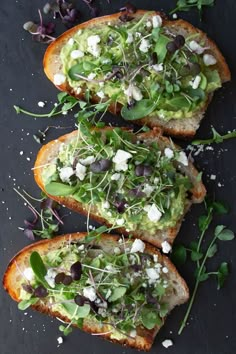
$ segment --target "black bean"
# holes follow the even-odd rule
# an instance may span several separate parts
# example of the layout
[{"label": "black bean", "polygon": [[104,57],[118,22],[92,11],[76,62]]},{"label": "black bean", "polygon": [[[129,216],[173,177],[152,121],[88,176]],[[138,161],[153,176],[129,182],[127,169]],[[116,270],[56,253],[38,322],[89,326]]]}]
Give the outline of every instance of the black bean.
[{"label": "black bean", "polygon": [[86,300],[86,299],[85,297],[78,294],[78,295],[75,296],[74,301],[78,306],[83,306],[85,304]]},{"label": "black bean", "polygon": [[62,282],[62,283],[67,286],[71,284],[73,280],[71,276],[67,275],[66,274]]},{"label": "black bean", "polygon": [[172,42],[167,43],[166,48],[168,52],[172,54],[175,53],[178,48],[177,47],[174,41],[170,41]]},{"label": "black bean", "polygon": [[185,38],[181,35],[177,35],[174,40],[174,42],[177,48],[178,49],[182,48],[185,44]]},{"label": "black bean", "polygon": [[39,285],[34,291],[34,296],[39,298],[43,298],[47,296],[48,295],[48,291],[47,290],[43,285]]},{"label": "black bean", "polygon": [[34,291],[33,287],[31,285],[27,284],[22,284],[22,288],[25,289],[23,290],[30,294],[32,294]]},{"label": "black bean", "polygon": [[73,280],[80,280],[82,272],[82,266],[80,262],[80,261],[75,262],[77,263],[72,264],[71,269],[70,267],[71,276]]},{"label": "black bean", "polygon": [[65,277],[65,273],[61,272],[62,273],[58,273],[55,277],[55,283],[57,284],[61,284],[63,281]]}]

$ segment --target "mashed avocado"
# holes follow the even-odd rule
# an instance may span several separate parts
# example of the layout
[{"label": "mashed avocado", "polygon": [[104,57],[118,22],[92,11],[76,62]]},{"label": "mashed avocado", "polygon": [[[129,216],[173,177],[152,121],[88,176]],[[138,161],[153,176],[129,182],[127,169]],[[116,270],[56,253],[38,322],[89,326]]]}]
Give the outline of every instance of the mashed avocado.
[{"label": "mashed avocado", "polygon": [[64,73],[70,85],[78,95],[82,91],[88,90],[91,96],[97,95],[98,100],[121,104],[125,107],[121,112],[124,118],[129,120],[142,118],[150,114],[157,115],[163,120],[191,118],[195,112],[201,109],[208,100],[208,95],[221,86],[221,80],[216,67],[216,60],[204,47],[204,43],[200,43],[198,34],[190,37],[176,36],[176,33],[171,33],[171,28],[163,27],[161,18],[156,14],[153,18],[150,13],[129,22],[119,22],[115,24],[109,22],[80,30],[65,44],[61,51],[61,59]]}]

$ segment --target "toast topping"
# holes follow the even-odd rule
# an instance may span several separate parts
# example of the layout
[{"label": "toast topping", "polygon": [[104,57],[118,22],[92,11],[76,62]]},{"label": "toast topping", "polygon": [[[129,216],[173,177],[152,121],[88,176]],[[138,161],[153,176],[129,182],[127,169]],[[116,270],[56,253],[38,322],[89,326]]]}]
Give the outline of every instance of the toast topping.
[{"label": "toast topping", "polygon": [[[110,248],[109,252],[102,249],[99,242],[91,244],[84,239],[79,243],[62,243],[58,249],[50,251],[41,257],[36,251],[32,253],[29,260],[34,277],[25,284],[25,278],[22,277],[20,300],[19,308],[25,308],[42,300],[53,311],[57,311],[70,321],[70,325],[75,324],[82,326],[84,318],[89,319],[101,326],[106,326],[115,335],[130,336],[130,332],[135,336],[141,328],[152,329],[163,324],[163,319],[168,312],[168,296],[173,296],[173,286],[168,275],[168,267],[162,263],[162,257],[157,254],[151,255],[145,252],[145,244],[139,240],[134,241],[122,239],[122,243],[117,243],[118,252]],[[71,281],[66,281],[67,277]]]},{"label": "toast topping", "polygon": [[101,131],[90,131],[81,124],[81,129],[68,144],[62,143],[58,149],[58,153],[50,164],[43,168],[42,177],[46,192],[51,195],[62,196],[73,198],[87,206],[96,207],[100,215],[108,220],[115,226],[122,226],[131,231],[145,227],[152,235],[158,230],[174,227],[183,214],[187,200],[187,193],[191,188],[191,184],[188,178],[178,170],[180,165],[188,166],[188,160],[184,152],[176,150],[175,146],[171,143],[171,148],[163,148],[156,142],[137,141],[136,135],[118,128]]},{"label": "toast topping", "polygon": [[[138,16],[129,20],[131,21],[105,23],[89,26],[74,35],[71,41],[63,46],[60,54],[63,70],[63,74],[72,90],[76,94],[79,87],[83,93],[88,92],[91,97],[97,96],[100,101],[105,102],[109,105],[120,103],[123,107],[121,113],[124,119],[133,120],[155,115],[166,121],[176,118],[189,118],[206,104],[211,93],[221,86],[221,79],[216,67],[217,61],[198,32],[190,35],[182,30],[178,30],[168,22],[166,23],[159,15],[149,12],[142,17]],[[103,84],[103,90],[100,89],[100,84]]]}]

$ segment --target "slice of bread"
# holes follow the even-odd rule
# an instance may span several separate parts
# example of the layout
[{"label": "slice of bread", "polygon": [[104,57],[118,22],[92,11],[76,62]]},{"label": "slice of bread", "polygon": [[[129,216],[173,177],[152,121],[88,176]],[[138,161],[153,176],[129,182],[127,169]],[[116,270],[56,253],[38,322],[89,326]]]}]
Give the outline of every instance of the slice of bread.
[{"label": "slice of bread", "polygon": [[[31,254],[35,251],[39,253],[42,257],[48,254],[49,251],[57,250],[61,247],[71,243],[83,243],[86,233],[76,233],[61,236],[48,240],[43,240],[26,247],[17,254],[10,262],[3,278],[3,285],[5,289],[14,300],[18,302],[21,301],[21,286],[25,281],[23,274],[24,270],[30,266],[29,259]],[[141,350],[150,350],[155,337],[161,327],[157,325],[154,329],[149,330],[141,326],[136,329],[136,334],[134,338],[128,336],[124,336],[120,339],[113,339],[111,326],[105,324],[101,324],[96,320],[92,318],[85,318],[82,329],[86,332],[99,335],[105,339]],[[166,256],[161,255],[157,249],[146,243],[145,248],[145,254],[158,255],[158,263],[170,270],[165,275],[167,280],[170,285],[170,289],[162,300],[167,304],[169,313],[175,306],[182,304],[188,300],[189,294],[187,286],[185,282],[178,273],[175,267]],[[70,323],[70,319],[56,311],[52,311],[52,309],[49,297],[45,297],[40,299],[32,308],[38,311],[58,318],[66,322]],[[114,254],[114,247],[119,246],[121,249],[121,244],[117,242],[120,237],[116,235],[112,235],[103,234],[100,239],[96,242],[96,246],[100,246],[104,251],[110,254]],[[126,241],[132,244],[132,240]]]},{"label": "slice of bread", "polygon": [[[214,42],[208,38],[206,34],[185,21],[181,20],[168,20],[161,13],[153,11],[149,13],[147,20],[151,20],[153,16],[159,15],[162,16],[163,27],[173,35],[171,36],[181,35],[186,38],[191,36],[193,39],[197,37],[198,43],[207,48],[205,53],[212,55],[216,58],[217,62],[214,67],[218,72],[223,84],[231,79],[231,75],[225,59]],[[111,15],[93,19],[84,23],[78,25],[67,31],[63,34],[50,45],[46,51],[44,58],[44,69],[48,78],[54,83],[54,74],[63,74],[63,68],[60,56],[61,50],[69,40],[71,38],[80,30],[99,27],[108,24],[112,26],[120,25],[121,21],[119,19],[122,13],[117,13]],[[147,125],[150,127],[161,127],[165,133],[173,136],[192,137],[194,136],[200,124],[208,105],[212,98],[212,94],[210,94],[205,104],[193,112],[191,116],[185,118],[165,120],[159,116],[149,115],[144,118],[133,121],[140,125]],[[84,97],[84,92],[77,93],[75,89],[67,81],[61,85],[56,84],[57,88],[70,94],[80,99]],[[109,110],[115,114],[119,114],[122,108],[121,104],[110,103]],[[135,14],[131,14],[133,18],[138,19],[148,12],[140,9]],[[92,101],[97,103],[100,99],[94,94]],[[105,101],[106,97],[102,100]]]},{"label": "slice of bread", "polygon": [[[193,186],[190,197],[186,198],[185,210],[174,227],[170,227],[163,230],[156,228],[154,233],[150,234],[149,230],[146,230],[145,225],[140,229],[132,230],[132,234],[134,237],[139,238],[161,248],[161,244],[166,241],[172,244],[179,230],[185,214],[193,203],[201,203],[205,197],[206,191],[201,179],[198,172],[189,160],[188,166],[185,166],[181,163],[177,163],[178,168],[182,174],[188,176]],[[37,157],[34,168],[34,174],[35,180],[39,187],[46,193],[45,187],[42,176],[43,171],[45,166],[52,163],[58,155],[59,150],[62,144],[68,144],[79,137],[78,131],[75,131],[50,142],[41,148]],[[96,206],[96,203],[92,204],[90,210],[88,205],[83,204],[70,197],[63,197],[50,195],[48,196],[61,204],[77,212],[87,215],[93,219],[110,227],[112,226],[111,220],[102,217],[101,212]],[[162,136],[159,128],[148,132],[136,135],[136,139],[140,141],[143,140],[147,146],[155,141],[162,151],[167,147],[172,147],[173,142],[167,138]],[[116,231],[128,236],[131,232],[131,231],[127,232],[125,225]],[[113,129],[111,128],[104,128],[100,130],[102,131],[105,129]]]}]

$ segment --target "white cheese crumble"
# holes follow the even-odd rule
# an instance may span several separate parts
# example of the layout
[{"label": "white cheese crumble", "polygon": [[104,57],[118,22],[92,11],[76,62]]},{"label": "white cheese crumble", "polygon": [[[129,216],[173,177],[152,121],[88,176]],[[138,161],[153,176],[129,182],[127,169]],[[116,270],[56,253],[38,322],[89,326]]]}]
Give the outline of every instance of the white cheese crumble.
[{"label": "white cheese crumble", "polygon": [[173,341],[169,339],[167,339],[162,342],[163,347],[168,348],[173,345]]},{"label": "white cheese crumble", "polygon": [[104,209],[109,209],[110,207],[110,203],[108,201],[104,201],[106,202],[103,202],[102,207]]},{"label": "white cheese crumble", "polygon": [[86,167],[80,163],[78,162],[76,166],[76,176],[82,181],[84,180],[86,173]]},{"label": "white cheese crumble", "polygon": [[216,175],[213,175],[213,173],[210,177],[211,180],[216,180]]},{"label": "white cheese crumble", "polygon": [[172,248],[170,244],[166,241],[165,241],[161,243],[163,253],[168,254],[171,250]]},{"label": "white cheese crumble", "polygon": [[75,39],[71,38],[68,40],[68,44],[72,46],[74,44],[74,40]]},{"label": "white cheese crumble", "polygon": [[144,211],[148,212],[147,213],[147,215],[150,221],[155,222],[159,221],[162,216],[162,214],[156,206],[155,204],[151,204],[153,205],[148,205],[144,207]]},{"label": "white cheese crumble", "polygon": [[172,16],[173,19],[177,19],[178,17],[178,16],[175,12]]},{"label": "white cheese crumble", "polygon": [[154,254],[153,257],[154,262],[157,263],[158,261],[158,255],[156,254]]},{"label": "white cheese crumble", "polygon": [[147,197],[151,197],[150,196],[155,189],[155,187],[148,184],[145,184],[142,190],[147,196]]},{"label": "white cheese crumble", "polygon": [[55,286],[55,276],[57,275],[57,271],[55,269],[51,268],[47,270],[47,273],[45,277],[44,277],[47,282],[48,283],[50,287],[54,288]]},{"label": "white cheese crumble", "polygon": [[45,106],[45,102],[41,101],[39,101],[38,104],[39,107],[42,108]]},{"label": "white cheese crumble", "polygon": [[84,288],[83,291],[83,295],[91,301],[94,302],[92,301],[96,301],[95,300],[97,296],[96,297],[96,292],[94,288],[92,287],[86,287],[88,288]]},{"label": "white cheese crumble", "polygon": [[27,267],[29,268],[26,268],[23,272],[24,277],[29,281],[32,281],[34,278],[34,273],[32,269],[33,268]]},{"label": "white cheese crumble", "polygon": [[204,64],[207,66],[215,65],[217,62],[216,58],[212,55],[208,54],[204,54],[203,59]]},{"label": "white cheese crumble", "polygon": [[152,26],[152,22],[151,21],[147,21],[146,23],[146,27],[151,28]]},{"label": "white cheese crumble", "polygon": [[153,28],[158,28],[162,26],[162,20],[161,16],[157,15],[155,16],[153,16],[152,19]]},{"label": "white cheese crumble", "polygon": [[88,52],[94,56],[94,57],[98,58],[101,52],[101,49],[98,44],[99,42],[100,44],[101,39],[99,35],[92,35],[87,38],[88,49],[87,47]]},{"label": "white cheese crumble", "polygon": [[120,173],[116,173],[111,176],[111,180],[119,181],[118,180],[120,179],[121,175]]},{"label": "white cheese crumble", "polygon": [[115,164],[115,171],[126,171],[128,169],[128,165],[127,162],[132,156],[131,154],[123,150],[121,150],[119,149],[116,153],[112,160]]},{"label": "white cheese crumble", "polygon": [[146,273],[150,280],[156,280],[160,278],[160,275],[157,269],[153,268],[147,268],[146,271]]},{"label": "white cheese crumble", "polygon": [[132,245],[130,252],[132,253],[141,252],[143,253],[145,249],[145,243],[139,239],[135,239],[135,240]]},{"label": "white cheese crumble", "polygon": [[129,32],[128,31],[128,36],[126,40],[127,45],[128,44],[131,44],[133,41],[133,34]]},{"label": "white cheese crumble", "polygon": [[116,224],[119,226],[122,226],[124,224],[125,220],[122,218],[116,220]]},{"label": "white cheese crumble", "polygon": [[95,163],[96,158],[93,156],[89,156],[84,159],[80,159],[79,161],[82,165],[86,166],[91,165],[94,161]]},{"label": "white cheese crumble", "polygon": [[105,96],[105,95],[103,91],[99,91],[98,93],[97,91],[97,96],[101,98],[102,100]]},{"label": "white cheese crumble", "polygon": [[87,78],[89,79],[87,80],[92,80],[96,77],[96,73],[90,73]]},{"label": "white cheese crumble", "polygon": [[129,334],[132,338],[135,338],[137,334],[137,331],[135,330],[131,330]]},{"label": "white cheese crumble", "polygon": [[151,67],[157,72],[162,72],[164,69],[163,63],[159,63],[161,64],[156,64]]},{"label": "white cheese crumble", "polygon": [[190,82],[190,86],[191,85],[193,89],[197,89],[199,86],[201,82],[201,77],[202,76],[198,75],[193,79],[194,80]]},{"label": "white cheese crumble", "polygon": [[206,48],[205,48],[200,45],[195,41],[194,40],[189,43],[189,48],[194,52],[200,55],[204,52]]},{"label": "white cheese crumble", "polygon": [[73,50],[70,55],[72,59],[76,59],[80,58],[84,56],[84,52],[80,50]]},{"label": "white cheese crumble", "polygon": [[61,345],[63,342],[63,338],[62,337],[58,337],[57,339],[58,345]]},{"label": "white cheese crumble", "polygon": [[151,45],[149,41],[149,40],[143,38],[141,41],[141,43],[139,47],[139,50],[144,53],[147,53]]},{"label": "white cheese crumble", "polygon": [[83,251],[85,248],[84,244],[83,244],[79,246],[78,249],[78,250]]},{"label": "white cheese crumble", "polygon": [[162,270],[163,273],[167,274],[168,272],[168,268],[167,267],[163,267]]},{"label": "white cheese crumble", "polygon": [[59,86],[63,84],[63,82],[64,84],[66,80],[66,76],[64,74],[58,73],[59,74],[55,74],[54,77],[53,81],[56,86]]},{"label": "white cheese crumble", "polygon": [[165,148],[164,151],[165,156],[170,159],[174,157],[174,153],[172,149],[168,148]]},{"label": "white cheese crumble", "polygon": [[136,86],[135,86],[132,84],[130,84],[127,89],[124,90],[124,94],[129,98],[133,98],[137,101],[140,101],[143,97],[141,90]]},{"label": "white cheese crumble", "polygon": [[62,182],[69,182],[71,176],[74,175],[74,171],[72,167],[62,167],[59,172],[60,180],[61,178]]},{"label": "white cheese crumble", "polygon": [[120,255],[121,251],[119,247],[115,247],[114,250],[114,254],[118,255],[119,253]]},{"label": "white cheese crumble", "polygon": [[184,166],[188,166],[188,159],[185,153],[186,152],[180,151],[178,157],[177,156],[176,160],[184,165]]}]

